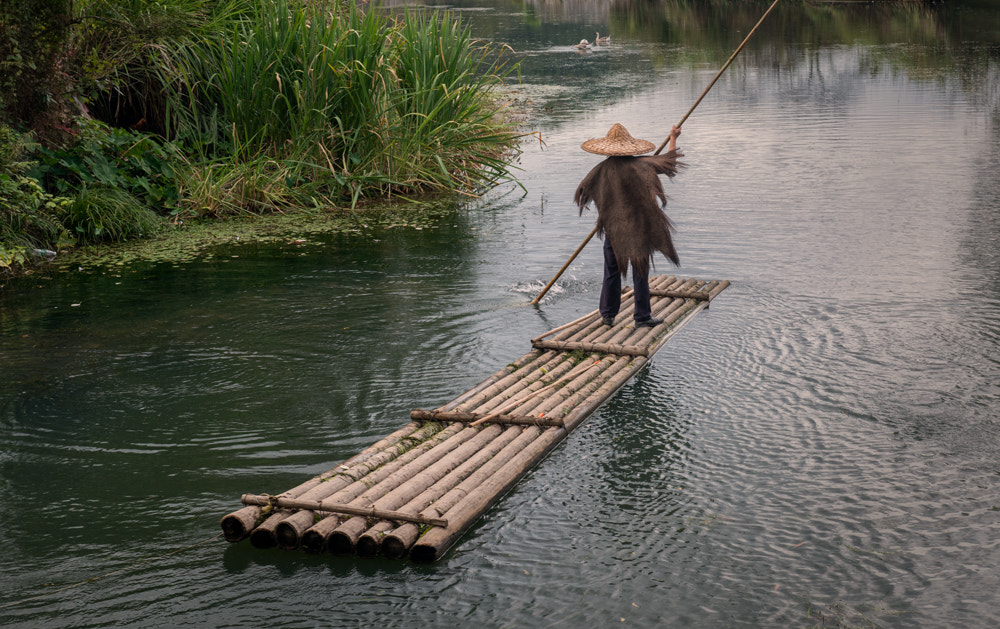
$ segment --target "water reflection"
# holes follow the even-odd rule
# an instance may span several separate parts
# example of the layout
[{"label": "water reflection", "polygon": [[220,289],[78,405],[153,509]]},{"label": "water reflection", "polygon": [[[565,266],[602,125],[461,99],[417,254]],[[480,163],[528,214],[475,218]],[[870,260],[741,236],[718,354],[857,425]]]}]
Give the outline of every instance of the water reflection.
[{"label": "water reflection", "polygon": [[[473,28],[474,35],[512,47],[514,57],[522,66],[527,96],[556,121],[573,118],[588,105],[617,102],[653,85],[658,74],[681,68],[689,70],[720,68],[772,3],[766,1],[733,3],[723,0],[696,2],[618,0],[614,2],[496,2],[494,11],[481,11],[482,1],[461,0],[444,4],[428,3],[420,6],[443,7],[460,14]],[[817,52],[833,46],[848,45],[863,51],[862,64],[840,70],[856,77],[905,72],[911,80],[953,76],[970,92],[996,95],[995,79],[983,72],[1000,51],[990,19],[981,15],[993,7],[976,7],[974,2],[960,3],[862,3],[778,4],[737,58],[731,73],[752,67],[758,72],[797,75],[804,65],[814,66]],[[612,45],[595,48],[593,55],[573,55],[571,46],[584,37],[592,40],[596,31],[614,36]],[[389,7],[411,6],[407,0],[388,2]]]}]

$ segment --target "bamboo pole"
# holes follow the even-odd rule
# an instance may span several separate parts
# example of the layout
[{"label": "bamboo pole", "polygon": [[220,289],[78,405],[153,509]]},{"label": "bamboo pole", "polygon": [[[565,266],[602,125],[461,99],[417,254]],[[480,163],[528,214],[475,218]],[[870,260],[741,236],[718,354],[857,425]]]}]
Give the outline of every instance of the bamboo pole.
[{"label": "bamboo pole", "polygon": [[263,521],[262,509],[257,506],[247,506],[230,513],[223,517],[220,523],[223,533],[225,539],[230,542],[237,542],[247,537],[256,526]]},{"label": "bamboo pole", "polygon": [[[774,1],[747,35],[740,45],[736,49],[716,74],[706,88],[687,112],[675,126],[679,129],[699,104],[727,68],[745,46],[777,4],[779,0]],[[654,154],[659,154],[667,144],[671,136],[668,136]]]},{"label": "bamboo pole", "polygon": [[483,401],[477,406],[465,410],[481,414],[488,418],[492,418],[506,413],[516,405],[516,400],[522,399],[533,394],[533,392],[560,377],[572,368],[573,364],[564,354],[555,353],[554,358],[542,366],[525,375],[519,380],[509,383],[505,389],[494,392],[492,397]]},{"label": "bamboo pole", "polygon": [[341,504],[329,504],[323,501],[317,501],[290,499],[267,495],[244,494],[240,499],[246,504],[262,506],[267,505],[289,509],[340,513],[358,516],[405,521],[436,526],[447,526],[447,520],[436,518],[430,518],[372,507],[357,507]]},{"label": "bamboo pole", "polygon": [[564,331],[592,321],[594,314],[598,311],[594,311],[567,323],[562,325],[548,331],[535,338],[541,338],[552,335],[555,335]]},{"label": "bamboo pole", "polygon": [[[560,370],[559,373],[553,373],[553,377],[558,377],[559,379],[538,389],[530,388],[543,383],[541,379],[534,382],[521,392],[521,395],[514,396],[508,401],[489,414],[484,416],[469,425],[475,426],[485,422],[520,406],[529,400],[547,392],[573,378],[580,372],[589,368],[588,364],[582,363],[572,366],[571,360],[564,360],[561,367],[571,366],[569,372],[563,375],[564,370]],[[526,395],[523,391],[530,391]]]},{"label": "bamboo pole", "polygon": [[[265,549],[272,548],[277,546],[277,537],[275,533],[276,526],[287,517],[294,512],[291,510],[280,509],[274,511],[262,522],[251,531],[249,536],[251,544],[256,548]],[[252,505],[253,508],[262,509],[257,505]]]},{"label": "bamboo pole", "polygon": [[539,412],[544,414],[553,413],[557,415],[561,413],[553,409],[561,406],[563,416],[569,412],[569,408],[564,404],[565,400],[587,388],[590,383],[601,380],[609,369],[613,367],[616,360],[614,357],[601,357],[594,355],[591,359],[596,359],[591,368],[581,374],[573,380],[567,383],[565,387],[554,393],[531,410],[532,413]]},{"label": "bamboo pole", "polygon": [[[663,323],[655,328],[648,328],[638,331],[634,337],[636,342],[644,344],[648,350],[656,339],[660,337],[673,326],[675,322],[697,305],[702,304],[707,308],[708,300],[673,299],[668,302],[662,301],[654,307],[658,312],[654,315],[663,319]],[[705,282],[697,282],[693,286],[702,286]]]},{"label": "bamboo pole", "polygon": [[[620,323],[610,327],[604,326],[599,311],[595,310],[572,322],[548,331],[531,339],[532,344],[541,341],[602,341],[620,331]],[[682,281],[673,276],[661,276],[650,277],[651,295],[655,295],[656,290],[660,292],[680,286]],[[623,294],[620,312],[625,313],[630,311],[634,306],[634,298],[633,291],[630,287]]]},{"label": "bamboo pole", "polygon": [[[402,509],[408,511],[421,512],[450,493],[461,484],[465,483],[476,473],[483,479],[492,474],[490,467],[498,467],[505,458],[504,454],[511,448],[521,447],[512,443],[516,440],[523,440],[524,444],[534,438],[530,435],[526,436],[520,429],[507,428],[500,436],[438,483],[415,498]],[[391,531],[379,537],[380,549],[387,558],[402,558],[419,535],[419,528],[411,523],[404,523]]]},{"label": "bamboo pole", "polygon": [[[629,340],[646,348],[647,356],[650,343],[665,332],[683,312],[692,307],[692,305],[701,302],[694,300],[678,299],[664,300],[657,301],[653,306],[653,316],[663,319],[662,324],[649,328],[635,328]],[[695,287],[700,283],[690,280],[682,285],[687,288]]]},{"label": "bamboo pole", "polygon": [[[621,381],[623,385],[638,369],[647,359],[631,357],[615,357],[606,371],[602,375],[602,379],[592,381],[562,401],[563,406],[569,410],[563,417],[565,427],[570,433],[579,423],[580,419],[577,409],[580,405],[588,405],[598,393],[606,382],[612,382]],[[589,412],[596,410],[596,405]]]},{"label": "bamboo pole", "polygon": [[[448,527],[434,527],[416,541],[410,552],[411,558],[417,562],[431,562],[439,558],[478,517],[510,490],[517,481],[535,465],[557,444],[567,435],[566,429],[553,427],[547,429],[523,449],[510,459],[473,492],[454,505],[443,517],[449,521]],[[538,430],[533,427],[525,430]]]},{"label": "bamboo pole", "polygon": [[572,411],[563,418],[567,432],[572,432],[588,417],[619,389],[644,366],[648,363],[649,358],[639,357],[627,361],[622,359],[616,363],[608,379],[596,385],[594,389],[583,396],[579,403],[574,406]]},{"label": "bamboo pole", "polygon": [[[619,313],[615,318],[615,325],[603,328],[601,334],[595,338],[582,340],[609,341],[617,335],[620,339],[628,336],[628,334],[621,335],[621,331],[628,329],[626,322],[633,321],[634,305],[635,297],[633,288],[629,287],[624,292]],[[660,276],[649,277],[649,287],[651,291],[659,289],[678,286],[684,281],[672,276]]]},{"label": "bamboo pole", "polygon": [[307,552],[313,554],[319,554],[326,548],[327,538],[343,521],[338,513],[333,513],[321,519],[302,532],[298,542],[300,547]]},{"label": "bamboo pole", "polygon": [[[642,335],[638,333],[644,329],[635,327],[634,318],[628,323],[620,323],[604,335],[595,340],[611,343],[625,344],[626,340],[635,345],[642,345],[637,341]],[[668,289],[674,289],[683,285],[685,280],[674,277],[665,278],[661,276],[653,279],[650,284],[651,290]],[[651,316],[660,317],[662,312],[663,303],[674,304],[676,300],[651,299]]]},{"label": "bamboo pole", "polygon": [[477,422],[514,425],[538,425],[543,426],[562,425],[561,419],[521,415],[501,414],[493,416],[469,412],[458,412],[426,411],[418,409],[410,412],[411,418],[419,420],[428,420],[454,422],[473,423]]},{"label": "bamboo pole", "polygon": [[[619,323],[599,334],[569,341],[540,340],[534,343],[536,347],[551,349],[594,351],[605,353],[636,356],[643,356],[648,354],[648,339],[662,332],[663,328],[659,326],[652,328],[642,328],[626,326]],[[662,292],[661,287],[666,286],[671,290],[679,288],[686,294],[694,285],[694,280],[678,280],[670,282],[674,277],[663,279],[656,277],[651,284],[651,290]],[[664,313],[683,306],[685,300],[679,299],[665,300],[661,298],[653,302],[653,316],[661,317]],[[663,325],[670,325],[667,320]],[[623,342],[627,339],[628,343]]]},{"label": "bamboo pole", "polygon": [[[517,438],[512,441],[472,474],[421,512],[429,517],[441,517],[470,496],[484,495],[483,489],[490,480],[515,457],[536,441],[542,430],[537,427],[526,427]],[[383,547],[389,554],[395,539],[398,548],[410,548],[419,533],[415,526],[405,524],[384,538]],[[561,428],[549,428],[548,431],[561,431]],[[449,522],[449,526],[454,526],[454,522]]]},{"label": "bamboo pole", "polygon": [[373,526],[360,535],[355,545],[355,551],[358,556],[368,558],[377,556],[381,549],[382,540],[385,535],[398,526],[396,522],[388,520],[381,520]]},{"label": "bamboo pole", "polygon": [[[513,452],[532,440],[534,436],[514,427],[509,427],[497,438],[493,440],[484,448],[437,483],[424,492],[412,499],[402,510],[422,513],[430,506],[444,500],[446,496],[464,492],[473,491],[480,479],[488,478],[502,463]],[[380,537],[382,553],[389,558],[402,558],[420,533],[418,527],[410,523],[405,523]]]},{"label": "bamboo pole", "polygon": [[[606,326],[599,330],[597,334],[580,339],[568,339],[621,345],[626,345],[626,339],[630,339],[634,330],[634,326],[630,326],[628,322],[635,320],[627,315],[634,309],[634,290],[630,288],[624,293],[622,313],[616,317],[617,321],[613,326]],[[654,276],[650,281],[650,289],[670,288],[681,285],[684,280],[679,280],[674,276]],[[655,307],[656,302],[651,300],[651,305]]]},{"label": "bamboo pole", "polygon": [[[501,396],[507,399],[503,404],[486,414],[482,414],[469,425],[475,426],[485,423],[499,421],[509,416],[526,418],[519,424],[526,425],[549,426],[558,426],[562,423],[560,418],[548,416],[535,410],[540,401],[545,399],[542,395],[565,386],[582,370],[589,366],[585,363],[574,364],[573,360],[563,354],[559,368],[546,374],[550,379],[541,378],[530,383],[524,382],[527,386],[513,393],[507,392]],[[570,371],[565,370],[572,366]]]},{"label": "bamboo pole", "polygon": [[[405,506],[416,497],[427,491],[451,472],[474,456],[484,445],[497,438],[502,432],[501,427],[490,427],[479,432],[476,436],[437,461],[416,473],[405,483],[385,493],[374,501],[372,507],[406,513],[399,509]],[[328,549],[332,554],[349,554],[354,552],[359,538],[369,527],[366,518],[352,518],[333,531],[327,541]],[[406,518],[395,518],[398,521],[407,521]],[[389,521],[394,518],[382,518]]]},{"label": "bamboo pole", "polygon": [[[354,552],[357,539],[368,527],[366,517],[352,517],[334,526],[325,525],[322,520],[308,532],[322,537],[323,542],[322,546],[330,553],[336,555],[348,555]],[[410,470],[405,470],[405,475],[392,482],[387,481],[385,486],[376,486],[351,501],[352,505],[365,506],[369,505],[383,509],[395,509],[397,505],[387,506],[381,500],[394,491],[405,487],[412,490],[412,486],[424,482],[426,477],[420,476],[429,469],[440,469],[434,465],[440,462],[441,457],[450,452],[438,453],[437,461],[415,461]],[[474,429],[466,428],[463,433],[477,433]],[[406,518],[381,518],[403,521]],[[462,452],[467,452],[468,448],[457,448]],[[417,486],[416,491],[421,491],[425,487]]]},{"label": "bamboo pole", "polygon": [[559,411],[552,410],[561,405],[563,400],[574,395],[577,390],[586,386],[588,382],[603,377],[603,372],[608,369],[617,358],[611,355],[592,354],[580,362],[572,373],[566,375],[549,388],[549,395],[524,401],[522,405],[515,408],[515,412],[526,416],[561,417],[571,410],[565,406]]},{"label": "bamboo pole", "polygon": [[710,300],[707,292],[689,291],[675,291],[669,290],[659,291],[651,291],[651,296],[660,297],[668,297],[680,299]]},{"label": "bamboo pole", "polygon": [[562,351],[572,351],[579,350],[589,352],[599,352],[607,354],[638,356],[644,356],[648,354],[645,348],[633,345],[626,345],[603,343],[577,342],[569,341],[540,341],[534,344],[536,348],[547,349],[556,349]]},{"label": "bamboo pole", "polygon": [[599,227],[596,224],[591,232],[573,253],[563,266],[543,289],[529,304],[537,305],[540,300],[579,254],[596,233]]},{"label": "bamboo pole", "polygon": [[[302,495],[298,499],[320,501],[330,499],[331,504],[337,502],[336,496],[341,496],[346,492],[359,492],[387,477],[417,458],[425,451],[454,434],[455,428],[436,429],[441,425],[429,423],[413,434],[425,436],[425,440],[418,443],[401,443],[400,447],[410,446],[395,457],[372,457],[369,462],[378,460],[381,464],[356,475],[343,474],[334,478],[324,486],[320,486]],[[316,515],[312,510],[302,509],[287,517],[276,525],[275,534],[278,546],[287,550],[293,549],[298,546],[302,533],[313,525]]]},{"label": "bamboo pole", "polygon": [[436,410],[452,410],[456,408],[478,394],[481,394],[484,390],[493,386],[498,382],[503,380],[528,365],[544,357],[545,353],[540,351],[533,351],[523,356],[518,360],[506,366],[502,369],[496,372],[473,388],[464,393],[438,409]]},{"label": "bamboo pole", "polygon": [[[415,475],[447,454],[478,434],[477,430],[458,424],[453,424],[439,434],[450,433],[446,440],[435,443],[428,442],[413,450],[421,450],[415,458],[375,483],[369,482],[357,483],[331,496],[326,502],[330,504],[340,504],[355,508],[368,508],[379,498],[407,482]],[[347,525],[332,516],[319,521],[311,526],[296,530],[296,545],[307,533],[310,539],[309,547],[313,549],[325,547],[339,555],[339,546],[331,547],[332,535],[338,530],[344,529],[341,537],[349,537],[358,524],[357,520],[346,529],[342,528]],[[279,529],[279,543],[283,540]],[[352,549],[355,536],[350,542]],[[287,540],[291,541],[291,531]],[[322,543],[317,537],[322,538]]]},{"label": "bamboo pole", "polygon": [[499,403],[498,398],[506,398],[518,390],[554,371],[559,369],[565,358],[560,352],[549,351],[544,353],[542,359],[528,365],[504,378],[482,392],[457,408],[463,410],[485,410],[484,407],[492,408]]},{"label": "bamboo pole", "polygon": [[[380,450],[397,443],[420,427],[420,423],[413,421],[356,454],[333,468],[281,494],[282,497],[296,498],[333,476],[340,473],[343,468],[367,458]],[[270,513],[263,511],[260,506],[253,505],[244,507],[223,517],[220,523],[226,541],[236,542],[246,538],[255,527],[263,523]],[[265,531],[264,536],[257,542],[267,544]]]},{"label": "bamboo pole", "polygon": [[575,338],[584,335],[590,334],[599,329],[603,326],[602,318],[598,310],[594,310],[585,317],[586,320],[572,327],[563,329],[551,337],[554,339],[564,339]]},{"label": "bamboo pole", "polygon": [[[406,454],[410,449],[441,432],[444,428],[438,423],[418,424],[418,428],[398,440],[382,440],[367,450],[368,455],[356,457],[353,464],[339,466],[323,477],[321,482],[317,483],[308,482],[291,491],[282,493],[281,497],[298,498],[306,500],[320,500],[362,478],[379,468]],[[374,447],[387,442],[388,446],[380,449]],[[307,491],[299,491],[308,486]]]},{"label": "bamboo pole", "polygon": [[[586,322],[573,329],[569,329],[555,334],[547,333],[541,336],[551,336],[550,340],[563,340],[578,339],[582,336],[584,340],[589,340],[600,336],[606,333],[609,328],[604,325],[602,317],[599,310],[595,310],[585,316]],[[629,311],[633,308],[634,302],[631,287],[622,293],[622,299],[620,305],[620,312],[625,312]]]},{"label": "bamboo pole", "polygon": [[563,399],[590,380],[597,377],[606,367],[608,363],[596,354],[581,362],[574,371],[563,378],[558,382],[547,388],[552,389],[549,396],[545,398],[537,397],[530,400],[526,400],[524,404],[514,409],[520,414],[539,414],[543,416]]},{"label": "bamboo pole", "polygon": [[483,404],[487,404],[511,388],[517,386],[525,380],[532,380],[541,377],[548,371],[554,368],[566,358],[557,351],[532,350],[532,353],[539,352],[539,359],[525,365],[498,381],[483,389],[476,395],[467,399],[452,409],[458,411],[480,411]]},{"label": "bamboo pole", "polygon": [[[529,470],[541,460],[573,429],[625,383],[633,374],[625,371],[626,367],[647,362],[647,358],[639,358],[634,362],[621,360],[615,361],[616,372],[611,379],[598,386],[596,390],[584,399],[586,413],[579,412],[579,406],[565,418],[568,425],[564,428],[550,428],[511,458],[472,493],[468,494],[447,508],[449,503],[442,498],[429,513],[436,513],[449,520],[449,526],[433,528],[415,543],[409,554],[415,562],[432,562],[439,558],[476,519],[508,490]],[[382,545],[386,545],[393,536],[389,535]]]},{"label": "bamboo pole", "polygon": [[[459,462],[457,456],[450,455],[440,462],[454,468],[443,477],[429,486],[397,510],[407,513],[418,513],[478,469],[511,441],[522,433],[519,427],[493,425],[483,429],[474,441],[477,445],[474,452],[463,461]],[[408,523],[384,520],[371,527],[360,536],[355,544],[357,555],[370,557],[378,555],[384,536],[397,527]]]}]

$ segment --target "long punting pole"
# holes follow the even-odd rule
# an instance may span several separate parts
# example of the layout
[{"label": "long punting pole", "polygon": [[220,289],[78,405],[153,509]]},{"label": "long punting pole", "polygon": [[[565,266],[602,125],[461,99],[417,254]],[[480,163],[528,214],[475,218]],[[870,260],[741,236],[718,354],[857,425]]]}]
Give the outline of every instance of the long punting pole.
[{"label": "long punting pole", "polygon": [[[680,128],[718,80],[722,74],[745,46],[780,0],[774,1],[751,30],[742,42],[723,65],[698,98],[675,126]],[[533,305],[537,304],[594,236],[598,229],[596,225],[566,262],[536,297],[529,303]],[[669,135],[653,154],[660,154],[669,141]]]},{"label": "long punting pole", "polygon": [[[775,7],[779,0],[775,0],[751,30],[746,37],[716,74],[712,80],[705,89],[689,110],[675,126],[680,128],[694,110],[726,69],[741,51],[763,22]],[[666,145],[669,140],[669,135],[659,147],[655,154],[659,154]]]},{"label": "long punting pole", "polygon": [[589,234],[573,253],[566,262],[542,290],[530,303],[536,305],[573,261],[589,242],[596,233],[598,229],[596,225]]}]

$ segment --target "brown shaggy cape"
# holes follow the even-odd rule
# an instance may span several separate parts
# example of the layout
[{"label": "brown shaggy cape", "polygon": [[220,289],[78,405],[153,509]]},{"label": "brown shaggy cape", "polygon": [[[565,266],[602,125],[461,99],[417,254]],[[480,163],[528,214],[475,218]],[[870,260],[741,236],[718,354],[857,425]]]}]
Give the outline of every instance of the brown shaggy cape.
[{"label": "brown shaggy cape", "polygon": [[664,210],[667,199],[659,175],[664,174],[672,178],[684,164],[676,160],[683,154],[676,151],[669,151],[661,155],[630,157],[609,157],[592,169],[578,186],[574,198],[581,215],[586,205],[593,201],[598,209],[597,234],[609,239],[617,260],[621,275],[625,276],[631,264],[634,273],[647,274],[652,264],[654,252],[659,251],[677,266],[680,261],[671,238],[673,227]]}]

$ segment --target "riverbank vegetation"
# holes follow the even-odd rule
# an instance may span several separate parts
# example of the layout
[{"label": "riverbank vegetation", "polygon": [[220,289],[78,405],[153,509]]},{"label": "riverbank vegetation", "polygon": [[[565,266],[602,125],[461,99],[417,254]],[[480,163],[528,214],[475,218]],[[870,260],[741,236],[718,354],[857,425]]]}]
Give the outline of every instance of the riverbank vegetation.
[{"label": "riverbank vegetation", "polygon": [[19,267],[66,246],[135,239],[192,220],[258,213],[352,208],[368,199],[415,198],[432,193],[476,194],[511,175],[509,163],[519,136],[505,116],[498,92],[514,68],[504,65],[502,51],[473,40],[467,28],[439,14],[409,13],[400,17],[334,0],[10,0],[0,7],[0,245],[0,271]]}]

